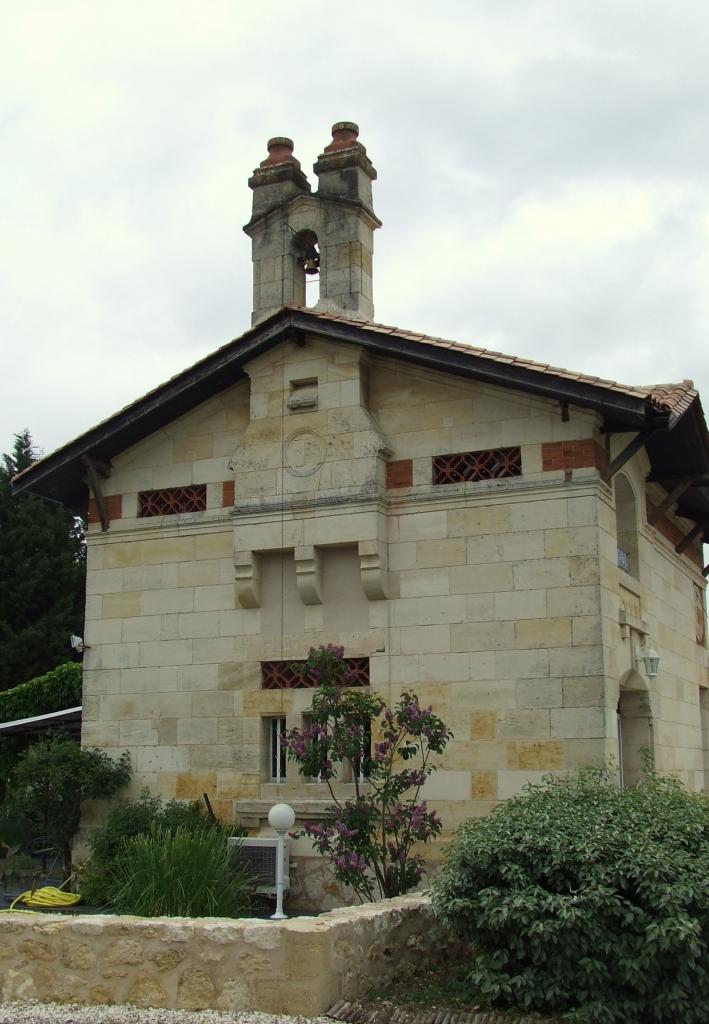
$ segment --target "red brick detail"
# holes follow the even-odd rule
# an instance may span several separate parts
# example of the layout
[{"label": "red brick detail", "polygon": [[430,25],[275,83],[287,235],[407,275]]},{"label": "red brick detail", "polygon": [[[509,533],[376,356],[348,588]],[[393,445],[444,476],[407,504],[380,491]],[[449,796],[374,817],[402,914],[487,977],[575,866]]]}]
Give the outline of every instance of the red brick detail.
[{"label": "red brick detail", "polygon": [[413,464],[411,459],[391,461],[386,464],[386,488],[391,489],[409,487],[413,485]]},{"label": "red brick detail", "polygon": [[549,471],[593,467],[602,472],[607,464],[607,454],[604,448],[593,438],[579,440],[542,443],[542,449],[543,471]]},{"label": "red brick detail", "polygon": [[223,494],[222,503],[223,507],[233,507],[235,500],[235,480],[223,482]]},{"label": "red brick detail", "polygon": [[[268,661],[261,663],[261,671],[262,677],[261,688],[269,690],[280,689],[316,688],[319,684],[318,680],[304,676],[300,667],[305,662],[301,661]],[[348,669],[346,686],[368,686],[370,681],[369,658],[348,658],[344,660]]]},{"label": "red brick detail", "polygon": [[[104,496],[104,500],[109,520],[122,519],[122,495]],[[91,498],[88,503],[87,520],[89,524],[100,523],[100,517],[95,500]]]},{"label": "red brick detail", "polygon": [[[667,540],[676,548],[679,543],[684,539],[685,535],[679,527],[664,516],[659,520],[653,524],[654,528]],[[702,547],[697,543],[693,543],[681,553],[701,569],[703,568]],[[646,496],[646,508],[648,519],[650,519],[655,510],[655,507]]]}]

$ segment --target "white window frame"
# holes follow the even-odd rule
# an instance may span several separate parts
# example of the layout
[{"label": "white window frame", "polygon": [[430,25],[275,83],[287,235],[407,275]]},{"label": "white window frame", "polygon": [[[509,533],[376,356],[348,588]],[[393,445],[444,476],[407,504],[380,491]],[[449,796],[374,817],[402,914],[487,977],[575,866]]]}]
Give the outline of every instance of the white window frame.
[{"label": "white window frame", "polygon": [[286,731],[287,724],[285,716],[274,716],[268,718],[269,742],[269,773],[270,781],[280,784],[286,781],[287,771],[286,747],[281,738]]},{"label": "white window frame", "polygon": [[[364,771],[364,766],[368,758],[371,759],[372,753],[371,751],[372,745],[371,722],[369,728],[369,750],[364,745],[361,749],[359,761],[359,770],[357,774],[357,783],[362,784],[368,782],[368,777]],[[348,764],[347,769],[348,773],[351,777],[343,781],[354,783],[355,777],[354,765],[351,765],[351,770]]]}]

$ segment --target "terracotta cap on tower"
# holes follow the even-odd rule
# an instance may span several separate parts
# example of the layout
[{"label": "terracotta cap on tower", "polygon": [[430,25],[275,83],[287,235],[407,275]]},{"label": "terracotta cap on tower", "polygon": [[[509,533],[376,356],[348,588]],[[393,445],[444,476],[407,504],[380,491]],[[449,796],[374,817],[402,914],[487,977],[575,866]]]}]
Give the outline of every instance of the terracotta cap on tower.
[{"label": "terracotta cap on tower", "polygon": [[[342,121],[335,123],[332,127],[332,141],[327,145],[314,166],[315,173],[319,176],[326,174],[331,171],[338,171],[351,167],[360,167],[372,181],[376,176],[376,171],[367,156],[365,147],[358,141],[359,131],[358,125],[352,122]],[[371,196],[367,204],[371,207]]]},{"label": "terracotta cap on tower", "polygon": [[[300,162],[293,156],[294,144],[292,139],[285,137],[272,137],[267,142],[268,156],[255,169],[248,183],[252,189],[261,193],[254,196],[252,220],[289,199],[296,193],[310,193],[310,186],[301,168]],[[267,188],[263,186],[277,186]]]},{"label": "terracotta cap on tower", "polygon": [[299,161],[293,156],[294,144],[292,140],[286,137],[275,137],[268,140],[267,147],[269,156],[259,164],[261,168],[290,162],[300,167]]},{"label": "terracotta cap on tower", "polygon": [[358,125],[352,122],[343,121],[335,123],[332,127],[332,131],[333,141],[325,148],[324,152],[329,153],[352,147],[357,142],[359,131]]}]

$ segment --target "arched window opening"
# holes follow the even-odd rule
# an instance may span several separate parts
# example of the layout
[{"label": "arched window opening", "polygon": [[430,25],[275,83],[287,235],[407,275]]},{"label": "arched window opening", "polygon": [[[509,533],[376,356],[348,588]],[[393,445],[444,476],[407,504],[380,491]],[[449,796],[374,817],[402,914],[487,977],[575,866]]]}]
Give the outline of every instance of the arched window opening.
[{"label": "arched window opening", "polygon": [[295,301],[302,305],[311,307],[317,304],[320,294],[320,254],[317,235],[311,230],[303,229],[294,236],[293,244],[296,260]]},{"label": "arched window opening", "polygon": [[704,773],[704,790],[709,793],[709,691],[706,687],[701,687],[699,693],[699,702],[700,718],[702,753],[702,766]]},{"label": "arched window opening", "polygon": [[623,475],[616,477],[615,487],[617,549],[617,559],[619,567],[633,577],[639,578],[638,539],[636,500],[632,487]]},{"label": "arched window opening", "polygon": [[618,753],[619,780],[621,789],[629,788],[638,782],[648,758],[652,759],[654,752],[654,744],[652,718],[648,691],[643,689],[633,689],[621,687],[617,713]]}]

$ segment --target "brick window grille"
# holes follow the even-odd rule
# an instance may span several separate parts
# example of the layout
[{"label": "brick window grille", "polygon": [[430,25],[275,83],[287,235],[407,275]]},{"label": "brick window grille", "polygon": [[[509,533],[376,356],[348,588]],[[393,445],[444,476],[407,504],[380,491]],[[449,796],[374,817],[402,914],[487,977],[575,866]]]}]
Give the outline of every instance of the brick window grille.
[{"label": "brick window grille", "polygon": [[[316,688],[318,684],[309,678],[304,678],[298,666],[305,665],[304,661],[283,660],[261,662],[261,671],[262,677],[261,688],[269,690],[311,688]],[[348,686],[368,686],[370,683],[369,658],[347,658],[345,662],[349,671]]]},{"label": "brick window grille", "polygon": [[480,481],[521,475],[521,447],[510,447],[435,456],[432,460],[433,483],[437,485]]},{"label": "brick window grille", "polygon": [[207,501],[207,489],[206,484],[201,484],[139,492],[138,517],[151,517],[169,515],[181,513],[205,511]]}]

